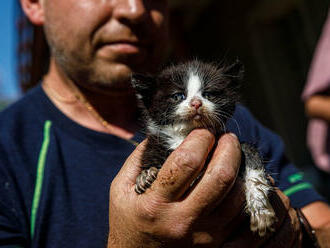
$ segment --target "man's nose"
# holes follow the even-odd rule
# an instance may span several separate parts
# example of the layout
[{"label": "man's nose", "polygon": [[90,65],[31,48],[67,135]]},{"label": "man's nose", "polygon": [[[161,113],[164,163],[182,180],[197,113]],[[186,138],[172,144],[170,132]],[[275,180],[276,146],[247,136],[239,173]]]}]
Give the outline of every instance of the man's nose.
[{"label": "man's nose", "polygon": [[113,14],[118,20],[125,19],[130,21],[133,23],[137,23],[144,19],[147,15],[147,10],[143,0],[117,0],[117,4],[115,7]]}]

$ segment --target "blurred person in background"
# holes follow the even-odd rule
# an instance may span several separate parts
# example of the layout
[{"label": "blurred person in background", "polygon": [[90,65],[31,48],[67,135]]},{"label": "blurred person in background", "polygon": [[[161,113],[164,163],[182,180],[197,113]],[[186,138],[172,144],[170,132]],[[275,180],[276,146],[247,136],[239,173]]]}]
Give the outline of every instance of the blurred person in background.
[{"label": "blurred person in background", "polygon": [[[145,147],[134,93],[130,85],[131,72],[154,73],[163,60],[168,42],[168,1],[116,0],[111,1],[97,0],[21,0],[22,8],[32,23],[43,27],[51,52],[49,69],[41,84],[35,87],[20,100],[0,114],[0,246],[13,247],[105,247],[108,241],[108,247],[222,247],[317,247],[314,233],[322,247],[327,247],[330,230],[330,209],[323,199],[312,188],[296,189],[288,198],[281,192],[293,186],[288,178],[297,174],[298,170],[285,158],[282,140],[254,119],[245,107],[238,107],[234,116],[240,129],[228,122],[228,130],[235,134],[225,134],[219,140],[212,158],[196,187],[187,192],[192,178],[196,177],[215,141],[213,136],[206,130],[194,130],[165,163],[152,188],[142,195],[137,195],[134,190],[135,180],[141,169],[140,160]],[[262,237],[252,233],[249,226],[249,220],[244,212],[244,187],[237,175],[241,159],[241,153],[238,140],[256,144],[263,156],[270,161],[266,166],[273,177],[276,188],[270,197],[277,219],[273,231]]]},{"label": "blurred person in background", "polygon": [[309,121],[307,133],[307,141],[314,161],[318,168],[327,173],[330,174],[330,132],[329,128],[330,124],[330,17],[329,15],[324,25],[322,33],[316,49],[309,73],[307,82],[302,97],[305,103],[305,107],[306,113],[310,119]]}]

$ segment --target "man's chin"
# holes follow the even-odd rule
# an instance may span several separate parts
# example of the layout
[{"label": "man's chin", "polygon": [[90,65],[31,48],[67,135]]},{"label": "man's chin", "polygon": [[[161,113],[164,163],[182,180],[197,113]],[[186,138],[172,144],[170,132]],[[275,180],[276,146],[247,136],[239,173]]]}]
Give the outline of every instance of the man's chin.
[{"label": "man's chin", "polygon": [[104,95],[108,95],[110,96],[114,94],[118,94],[122,95],[128,93],[133,92],[133,89],[128,81],[116,82],[107,82],[97,81],[99,82],[95,82],[88,84],[81,85],[82,87],[91,92],[92,92]]},{"label": "man's chin", "polygon": [[92,76],[90,74],[90,78],[84,82],[80,82],[91,90],[96,91],[100,93],[114,92],[118,92],[131,91],[132,89],[130,81],[131,81],[131,77],[132,71],[129,67],[123,66],[117,66],[104,71],[100,70],[95,70]]},{"label": "man's chin", "polygon": [[[137,64],[120,61],[107,61],[99,59],[84,67],[84,69],[79,71],[72,70],[69,72],[74,80],[83,87],[90,89],[88,90],[98,91],[101,93],[112,91],[122,91],[132,90],[131,83],[130,84],[132,72],[145,73],[150,72],[150,69],[145,67],[148,63]],[[72,67],[67,66],[66,69]]]},{"label": "man's chin", "polygon": [[108,64],[103,63],[103,64],[99,63],[94,66],[95,67],[90,69],[90,76],[89,81],[93,83],[96,82],[99,84],[106,86],[117,85],[119,81],[120,82],[130,81],[131,75],[133,71],[130,66],[125,64],[119,63],[106,63]]}]

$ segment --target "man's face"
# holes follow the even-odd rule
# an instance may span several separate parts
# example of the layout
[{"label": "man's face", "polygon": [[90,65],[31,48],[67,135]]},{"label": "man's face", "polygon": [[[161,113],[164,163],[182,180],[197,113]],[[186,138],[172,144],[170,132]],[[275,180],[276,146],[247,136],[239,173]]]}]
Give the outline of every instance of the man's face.
[{"label": "man's face", "polygon": [[56,62],[73,81],[88,86],[99,86],[114,89],[126,89],[132,72],[144,72],[153,71],[163,59],[167,44],[167,21],[168,16],[167,1],[162,0],[45,0],[43,4],[45,13],[44,27],[47,39]]}]

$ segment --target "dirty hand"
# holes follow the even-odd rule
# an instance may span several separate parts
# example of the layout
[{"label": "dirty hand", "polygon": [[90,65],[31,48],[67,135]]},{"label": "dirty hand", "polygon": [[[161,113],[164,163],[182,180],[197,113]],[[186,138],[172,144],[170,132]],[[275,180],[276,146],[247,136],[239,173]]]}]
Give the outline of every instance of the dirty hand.
[{"label": "dirty hand", "polygon": [[240,179],[236,180],[241,158],[241,152],[239,143],[236,137],[230,134],[223,135],[220,139],[205,172],[196,185],[190,189],[191,184],[200,173],[215,141],[213,135],[206,130],[194,130],[185,140],[168,158],[159,172],[157,178],[150,188],[144,194],[138,195],[135,191],[135,181],[141,170],[141,157],[145,148],[146,142],[140,144],[127,160],[121,170],[111,184],[109,210],[109,217],[110,229],[108,241],[108,247],[114,248],[119,247],[195,247],[258,247],[262,244],[271,247],[296,247],[300,239],[300,230],[295,211],[290,207],[288,199],[281,193],[275,191],[270,198],[278,219],[274,227],[276,231],[261,238],[256,234],[252,234],[249,228],[249,218],[244,212],[244,185]]}]

